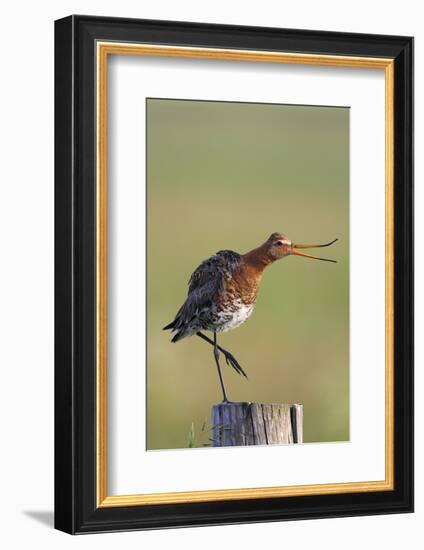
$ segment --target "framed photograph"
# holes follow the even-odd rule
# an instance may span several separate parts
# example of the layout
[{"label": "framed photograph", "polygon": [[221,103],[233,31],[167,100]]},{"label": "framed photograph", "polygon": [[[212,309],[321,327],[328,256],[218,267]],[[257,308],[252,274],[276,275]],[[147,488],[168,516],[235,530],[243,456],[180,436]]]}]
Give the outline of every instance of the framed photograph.
[{"label": "framed photograph", "polygon": [[413,137],[413,38],[81,16],[70,16],[55,23],[55,404],[55,527],[71,534],[126,530],[404,512],[413,510]]}]

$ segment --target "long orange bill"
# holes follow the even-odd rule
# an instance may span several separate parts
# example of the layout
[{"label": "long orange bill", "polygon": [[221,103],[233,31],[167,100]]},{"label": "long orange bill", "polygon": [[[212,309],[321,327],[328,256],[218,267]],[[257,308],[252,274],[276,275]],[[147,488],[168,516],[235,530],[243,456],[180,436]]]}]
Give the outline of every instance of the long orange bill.
[{"label": "long orange bill", "polygon": [[322,244],[293,244],[293,248],[302,249],[312,248],[316,248],[327,247],[335,243],[335,242],[339,240],[337,238],[332,241],[328,243]]},{"label": "long orange bill", "polygon": [[307,258],[325,261],[333,263],[338,263],[335,260],[318,257],[311,255],[299,252],[294,249],[320,248],[329,246],[335,243],[339,239],[335,239],[329,243],[321,244],[293,244],[292,249],[292,254],[295,255],[302,256]]}]

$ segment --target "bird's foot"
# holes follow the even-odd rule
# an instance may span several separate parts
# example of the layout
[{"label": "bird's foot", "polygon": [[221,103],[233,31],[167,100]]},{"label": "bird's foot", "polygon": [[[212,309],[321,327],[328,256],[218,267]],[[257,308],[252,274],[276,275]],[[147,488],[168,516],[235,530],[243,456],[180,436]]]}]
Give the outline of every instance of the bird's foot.
[{"label": "bird's foot", "polygon": [[226,351],[221,351],[224,355],[227,365],[231,366],[238,374],[242,375],[247,379],[249,379],[247,375],[240,365],[236,359],[230,352]]}]

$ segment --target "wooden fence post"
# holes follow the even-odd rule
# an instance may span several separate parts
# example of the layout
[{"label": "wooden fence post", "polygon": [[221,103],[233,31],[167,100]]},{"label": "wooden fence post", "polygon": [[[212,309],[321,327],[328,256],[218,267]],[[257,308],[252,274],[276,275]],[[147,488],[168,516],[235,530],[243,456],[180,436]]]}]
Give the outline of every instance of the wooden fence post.
[{"label": "wooden fence post", "polygon": [[243,402],[223,402],[212,407],[212,446],[237,446],[283,444],[303,443],[303,406],[298,404],[267,404]]}]

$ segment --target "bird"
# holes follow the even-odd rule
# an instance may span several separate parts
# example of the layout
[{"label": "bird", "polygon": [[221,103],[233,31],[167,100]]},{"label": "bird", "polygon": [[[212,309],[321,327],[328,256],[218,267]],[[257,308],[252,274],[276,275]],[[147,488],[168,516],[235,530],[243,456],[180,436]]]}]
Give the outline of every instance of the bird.
[{"label": "bird", "polygon": [[[223,397],[223,402],[229,403],[220,363],[220,354],[224,355],[227,365],[231,366],[237,373],[248,378],[246,373],[232,353],[217,344],[217,335],[237,328],[249,318],[255,307],[259,288],[265,269],[277,261],[292,255],[329,262],[338,263],[334,260],[315,256],[298,251],[302,249],[327,247],[335,243],[338,239],[322,244],[294,244],[284,233],[274,232],[263,244],[243,254],[230,250],[220,250],[214,255],[202,261],[189,278],[187,297],[175,316],[174,320],[162,328],[174,333],[171,341],[175,343],[185,338],[195,335],[214,347],[213,353]],[[204,331],[212,332],[212,339],[205,335]]]}]

